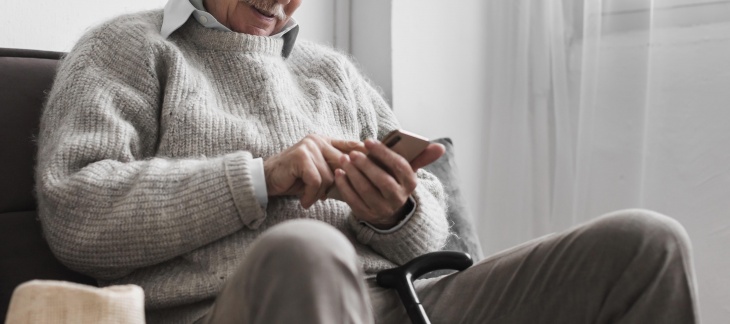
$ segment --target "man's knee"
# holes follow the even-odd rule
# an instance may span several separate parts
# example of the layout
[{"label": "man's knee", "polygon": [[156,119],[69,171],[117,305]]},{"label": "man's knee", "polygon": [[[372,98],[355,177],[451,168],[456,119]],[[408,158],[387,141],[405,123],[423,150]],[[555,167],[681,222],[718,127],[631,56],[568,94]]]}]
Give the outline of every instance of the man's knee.
[{"label": "man's knee", "polygon": [[689,256],[690,246],[689,236],[680,223],[669,217],[656,212],[640,209],[632,209],[614,212],[603,216],[590,224],[582,239],[587,240],[593,248],[619,259],[623,258],[629,261],[640,255],[652,256],[644,260],[650,263],[652,259],[660,263],[665,261],[669,258],[685,258]]},{"label": "man's knee", "polygon": [[210,323],[222,321],[233,323],[265,322],[289,323],[300,317],[317,322],[325,322],[330,309],[341,300],[355,300],[358,306],[362,300],[357,298],[363,296],[362,277],[354,248],[348,239],[335,228],[323,222],[311,220],[293,220],[278,225],[268,230],[256,239],[247,252],[243,262],[226,284],[216,303],[215,309],[208,319]]},{"label": "man's knee", "polygon": [[301,274],[309,272],[318,272],[331,265],[339,266],[343,265],[353,270],[357,268],[357,256],[351,243],[344,235],[335,228],[323,222],[305,219],[285,222],[272,228],[261,235],[251,247],[246,259],[246,263],[261,270],[268,271],[261,268],[267,268],[280,274],[284,272],[295,272]]},{"label": "man's knee", "polygon": [[665,248],[676,245],[689,247],[689,237],[685,229],[679,222],[674,219],[659,213],[653,211],[642,209],[629,209],[611,213],[603,216],[598,221],[600,230],[607,232],[607,236],[614,236],[615,239],[641,242],[643,244],[647,244],[654,248]]}]

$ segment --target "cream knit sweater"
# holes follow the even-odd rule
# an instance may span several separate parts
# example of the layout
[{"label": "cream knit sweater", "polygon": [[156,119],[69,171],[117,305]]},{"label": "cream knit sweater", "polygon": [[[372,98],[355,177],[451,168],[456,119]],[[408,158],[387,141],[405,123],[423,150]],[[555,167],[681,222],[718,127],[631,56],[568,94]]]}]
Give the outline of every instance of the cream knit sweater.
[{"label": "cream knit sweater", "polygon": [[419,170],[419,184],[414,194],[418,208],[403,228],[385,235],[356,222],[347,204],[329,199],[304,210],[295,197],[271,198],[265,211],[255,198],[249,168],[252,158],[273,156],[313,133],[340,139],[362,140],[381,136],[398,127],[392,111],[346,57],[328,48],[299,40],[288,60],[280,56],[283,40],[207,29],[190,20],[167,40],[160,37],[161,10],[119,17],[87,33],[62,62],[42,116],[37,173],[37,188],[40,216],[46,238],[56,256],[69,267],[97,278],[101,285],[134,283],[144,288],[149,321],[184,322],[197,318],[208,308],[226,280],[245,256],[247,247],[261,232],[288,219],[309,218],[325,221],[343,232],[355,246],[366,274],[370,275],[425,253],[441,249],[449,233],[444,211],[445,197],[439,181],[429,174]]}]

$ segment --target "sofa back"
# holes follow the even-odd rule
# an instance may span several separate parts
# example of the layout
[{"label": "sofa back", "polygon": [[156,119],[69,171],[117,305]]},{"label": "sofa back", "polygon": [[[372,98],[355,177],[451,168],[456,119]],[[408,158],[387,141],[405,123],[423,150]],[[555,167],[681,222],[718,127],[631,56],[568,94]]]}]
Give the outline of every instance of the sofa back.
[{"label": "sofa back", "polygon": [[34,139],[37,134],[42,105],[52,84],[57,64],[62,53],[0,48],[0,320],[4,320],[8,305],[13,289],[22,282],[34,279],[54,279],[94,284],[92,279],[67,269],[56,260],[42,236],[40,225],[37,219],[35,198],[33,194],[36,147]]},{"label": "sofa back", "polygon": [[51,87],[60,53],[9,49],[0,49],[0,158],[0,213],[35,210],[35,201],[32,194],[33,186],[33,169],[36,150],[32,140],[37,133],[41,109],[46,91]]}]

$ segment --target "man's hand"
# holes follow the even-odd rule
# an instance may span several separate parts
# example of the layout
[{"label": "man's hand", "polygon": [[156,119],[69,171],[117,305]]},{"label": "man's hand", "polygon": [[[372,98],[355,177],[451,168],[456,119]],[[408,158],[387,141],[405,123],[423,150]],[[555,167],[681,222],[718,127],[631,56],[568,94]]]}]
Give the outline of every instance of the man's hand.
[{"label": "man's hand", "polygon": [[333,170],[340,167],[340,159],[348,153],[355,150],[364,151],[364,147],[361,142],[357,142],[331,139],[316,135],[309,135],[299,142],[282,152],[264,161],[264,172],[268,195],[273,196],[294,195],[298,196],[303,207],[308,208],[318,200],[324,198],[328,189],[334,182]]},{"label": "man's hand", "polygon": [[367,140],[364,145],[370,155],[366,155],[356,149],[348,154],[342,154],[339,158],[340,168],[335,170],[335,183],[342,196],[343,200],[352,208],[354,214],[359,220],[363,220],[381,229],[387,229],[398,223],[405,214],[402,210],[408,198],[416,188],[417,183],[416,170],[433,162],[444,154],[445,148],[439,144],[431,144],[417,157],[410,164],[402,157],[379,142]]}]

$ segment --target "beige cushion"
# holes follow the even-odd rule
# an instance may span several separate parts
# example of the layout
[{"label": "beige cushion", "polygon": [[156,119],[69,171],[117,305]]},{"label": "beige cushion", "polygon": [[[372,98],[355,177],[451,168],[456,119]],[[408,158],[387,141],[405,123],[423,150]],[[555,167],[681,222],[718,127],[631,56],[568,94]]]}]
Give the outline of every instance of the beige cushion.
[{"label": "beige cushion", "polygon": [[144,313],[144,293],[141,287],[134,285],[113,286],[101,288],[63,281],[33,280],[18,286],[13,292],[5,324],[46,323],[76,323],[80,324],[93,323],[139,324],[145,322]]}]

